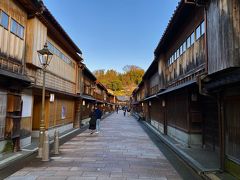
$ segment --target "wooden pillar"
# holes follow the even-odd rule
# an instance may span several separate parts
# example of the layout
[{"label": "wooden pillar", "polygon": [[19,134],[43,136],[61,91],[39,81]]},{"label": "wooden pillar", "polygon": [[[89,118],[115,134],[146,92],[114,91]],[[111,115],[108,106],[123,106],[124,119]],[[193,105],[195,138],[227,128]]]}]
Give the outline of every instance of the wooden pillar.
[{"label": "wooden pillar", "polygon": [[162,99],[161,100],[161,107],[162,105],[164,115],[163,116],[164,120],[163,118],[164,133],[166,136],[167,134],[167,109],[166,100],[166,96]]},{"label": "wooden pillar", "polygon": [[74,124],[74,128],[80,128],[81,116],[81,108],[82,100],[81,99],[77,99],[75,103],[75,115]]},{"label": "wooden pillar", "polygon": [[225,139],[224,122],[224,112],[223,99],[220,97],[222,97],[222,93],[218,93],[217,97],[218,107],[218,113],[219,129],[219,137],[220,143],[219,141],[220,149],[220,165],[221,169],[224,169],[224,164],[225,148]]},{"label": "wooden pillar", "polygon": [[[191,98],[191,91],[188,87],[185,93],[187,93],[187,101],[186,99],[187,103],[187,132],[190,133],[191,133],[191,129],[190,122],[191,124],[190,110],[191,106],[190,108]],[[188,146],[190,149],[191,146],[190,137],[188,140]]]}]

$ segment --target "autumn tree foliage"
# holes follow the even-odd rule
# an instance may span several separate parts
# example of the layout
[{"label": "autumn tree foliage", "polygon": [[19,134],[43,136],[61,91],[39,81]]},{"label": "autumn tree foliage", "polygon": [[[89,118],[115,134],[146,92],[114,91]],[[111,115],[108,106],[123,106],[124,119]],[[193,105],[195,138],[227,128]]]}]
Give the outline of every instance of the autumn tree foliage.
[{"label": "autumn tree foliage", "polygon": [[113,91],[115,95],[130,95],[134,88],[141,82],[144,71],[143,69],[137,66],[133,65],[125,65],[123,69],[123,73],[120,73],[115,70],[111,69],[106,71],[102,69],[101,69],[94,71],[94,74],[99,81],[103,84],[109,89]]}]

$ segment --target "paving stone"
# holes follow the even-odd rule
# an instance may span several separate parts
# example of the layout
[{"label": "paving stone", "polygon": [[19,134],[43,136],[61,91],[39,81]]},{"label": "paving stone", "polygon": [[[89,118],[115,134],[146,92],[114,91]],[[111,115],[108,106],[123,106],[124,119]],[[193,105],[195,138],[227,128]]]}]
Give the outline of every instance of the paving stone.
[{"label": "paving stone", "polygon": [[39,177],[37,176],[33,176],[29,175],[27,176],[12,176],[8,178],[5,179],[7,180],[35,180]]},{"label": "paving stone", "polygon": [[31,176],[54,176],[56,173],[56,171],[50,171],[46,170],[48,171],[30,171],[26,176],[26,177]]},{"label": "paving stone", "polygon": [[47,167],[46,170],[58,170],[56,171],[68,170],[71,168],[69,167]]},{"label": "paving stone", "polygon": [[80,176],[84,173],[81,171],[57,171],[56,174],[56,176]]},{"label": "paving stone", "polygon": [[38,180],[66,180],[67,178],[67,176],[54,176],[52,177],[40,177],[36,179]]},{"label": "paving stone", "polygon": [[110,177],[124,177],[123,173],[121,172],[111,172],[110,175]]},{"label": "paving stone", "polygon": [[82,177],[74,176],[70,176],[72,177],[68,177],[67,180],[97,180],[97,177]]},{"label": "paving stone", "polygon": [[110,173],[105,172],[101,172],[100,171],[96,172],[83,172],[82,176],[90,177],[93,176],[97,176],[95,177],[99,176],[103,176],[108,177],[110,176]]},{"label": "paving stone", "polygon": [[29,173],[29,171],[24,171],[22,170],[17,172],[13,174],[11,175],[13,176],[23,176]]}]

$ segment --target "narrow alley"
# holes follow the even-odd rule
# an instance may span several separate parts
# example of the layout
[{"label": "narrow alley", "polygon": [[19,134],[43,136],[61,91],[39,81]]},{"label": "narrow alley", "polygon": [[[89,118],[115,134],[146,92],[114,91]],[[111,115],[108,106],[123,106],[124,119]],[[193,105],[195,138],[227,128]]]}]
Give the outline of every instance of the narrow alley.
[{"label": "narrow alley", "polygon": [[[85,131],[64,144],[60,148],[60,155],[58,156],[52,157],[50,162],[42,162],[37,159],[33,161],[26,167],[15,173],[6,179],[12,180],[19,179],[29,180],[32,179],[74,179],[95,180],[122,179],[126,180],[143,179],[175,180],[180,179],[198,179],[190,169],[183,164],[183,162],[176,158],[157,138],[152,135],[151,136],[145,126],[132,117],[124,116],[122,110],[118,114],[116,113],[101,121],[101,129],[99,134],[95,133],[91,135],[88,130]],[[170,157],[168,161],[167,157]],[[174,168],[175,165],[177,169]]]}]

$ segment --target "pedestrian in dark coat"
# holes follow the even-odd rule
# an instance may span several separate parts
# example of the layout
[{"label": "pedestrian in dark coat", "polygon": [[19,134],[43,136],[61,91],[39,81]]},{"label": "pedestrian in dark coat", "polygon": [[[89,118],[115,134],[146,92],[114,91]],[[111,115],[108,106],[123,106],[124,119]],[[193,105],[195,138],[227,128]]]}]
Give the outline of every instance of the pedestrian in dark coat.
[{"label": "pedestrian in dark coat", "polygon": [[97,117],[95,111],[94,113],[94,109],[92,109],[90,115],[89,114],[90,119],[89,124],[89,128],[91,132],[90,134],[93,134],[94,130],[96,130],[96,125]]},{"label": "pedestrian in dark coat", "polygon": [[118,113],[119,107],[117,105],[116,109],[117,115]]},{"label": "pedestrian in dark coat", "polygon": [[94,111],[94,112],[96,115],[96,120],[97,118],[96,123],[96,131],[97,129],[96,133],[99,133],[100,131],[100,121],[102,117],[102,112],[97,105]]}]

